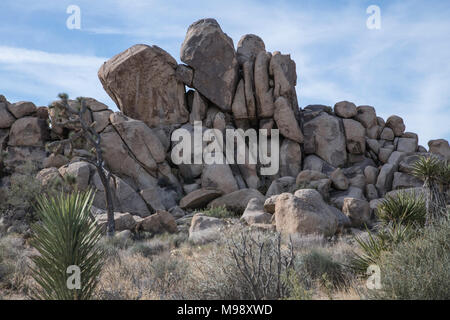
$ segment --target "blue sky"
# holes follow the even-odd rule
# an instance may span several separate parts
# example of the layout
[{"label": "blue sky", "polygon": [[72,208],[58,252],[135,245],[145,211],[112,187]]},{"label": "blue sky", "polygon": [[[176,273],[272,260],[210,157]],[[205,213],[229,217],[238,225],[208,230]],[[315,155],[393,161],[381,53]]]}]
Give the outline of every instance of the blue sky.
[{"label": "blue sky", "polygon": [[[101,0],[42,0],[38,1],[18,0],[2,0],[0,4],[0,92],[12,102],[23,100],[32,101],[39,105],[47,105],[60,92],[66,92],[73,96],[92,96],[114,108],[114,104],[103,90],[97,76],[97,70],[105,60],[137,43],[161,46],[179,61],[179,51],[189,24],[201,18],[215,17],[226,33],[233,38],[235,46],[242,35],[253,32],[264,39],[267,50],[291,54],[297,65],[298,82],[297,89],[300,105],[319,104],[333,105],[342,100],[352,101],[359,105],[372,105],[383,118],[396,113],[404,118],[407,130],[418,133],[421,144],[426,145],[429,139],[444,138],[450,140],[450,1],[379,0],[363,1],[293,1],[247,1],[229,0],[225,1]],[[67,15],[66,10],[69,5],[78,5],[81,10],[81,30],[69,30],[66,26]],[[381,8],[381,30],[370,30],[366,27],[367,9],[372,4]]]}]

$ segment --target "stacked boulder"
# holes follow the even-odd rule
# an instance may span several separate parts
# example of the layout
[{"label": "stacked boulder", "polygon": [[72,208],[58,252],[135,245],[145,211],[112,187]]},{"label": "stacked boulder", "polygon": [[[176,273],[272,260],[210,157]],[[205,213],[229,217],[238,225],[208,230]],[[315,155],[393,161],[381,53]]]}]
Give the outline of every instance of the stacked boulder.
[{"label": "stacked boulder", "polygon": [[[180,58],[184,64],[178,64],[170,54],[157,46],[135,45],[105,62],[97,73],[102,84],[121,112],[115,112],[93,98],[86,98],[88,109],[85,121],[93,126],[100,136],[106,168],[113,174],[112,186],[118,228],[156,232],[176,232],[178,227],[191,220],[194,210],[223,206],[241,216],[244,223],[269,230],[275,229],[285,234],[319,234],[331,236],[349,227],[362,227],[373,222],[373,212],[382,197],[393,190],[421,187],[423,183],[411,175],[411,165],[421,155],[429,154],[418,142],[417,134],[406,132],[403,120],[396,115],[383,120],[371,106],[359,106],[347,101],[338,102],[335,106],[313,105],[299,108],[295,87],[297,83],[296,65],[289,55],[267,52],[263,40],[254,34],[244,35],[235,48],[232,39],[225,34],[215,19],[203,19],[191,24],[181,47]],[[0,168],[3,172],[2,184],[6,185],[20,163],[32,159],[41,171],[38,176],[44,183],[50,178],[63,178],[67,175],[74,176],[79,189],[94,187],[96,192],[94,213],[100,224],[105,225],[105,193],[94,166],[82,160],[88,146],[82,142],[75,148],[50,148],[56,142],[65,140],[74,129],[69,121],[63,121],[53,108],[37,108],[29,102],[10,103],[0,95],[0,147],[8,153],[0,159]],[[202,130],[217,129],[223,132],[227,129],[268,129],[265,134],[270,144],[272,129],[279,129],[279,171],[271,176],[261,175],[260,168],[268,164],[174,164],[170,155],[177,143],[172,141],[172,133],[179,128],[192,132],[197,121],[202,122]],[[216,237],[224,222],[199,214],[194,216],[191,227],[192,238],[202,241],[210,236]],[[450,147],[445,139],[429,141],[429,151],[450,161]]]}]

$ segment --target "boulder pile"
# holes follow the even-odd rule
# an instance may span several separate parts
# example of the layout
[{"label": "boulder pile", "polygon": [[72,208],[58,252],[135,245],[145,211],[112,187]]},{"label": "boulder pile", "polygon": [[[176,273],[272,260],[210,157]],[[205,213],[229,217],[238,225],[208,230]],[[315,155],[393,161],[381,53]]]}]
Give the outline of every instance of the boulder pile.
[{"label": "boulder pile", "polygon": [[[191,219],[194,210],[224,206],[242,217],[242,222],[264,228],[277,230],[285,234],[320,234],[331,236],[349,227],[361,227],[373,223],[375,206],[389,191],[422,187],[422,182],[411,175],[411,165],[421,155],[432,153],[450,161],[450,147],[448,141],[441,139],[428,142],[429,150],[419,145],[417,134],[407,131],[401,117],[394,115],[385,120],[378,116],[373,106],[359,106],[347,101],[338,102],[334,106],[314,105],[299,108],[296,90],[297,80],[296,65],[289,55],[278,52],[268,52],[262,39],[254,34],[243,35],[235,48],[232,40],[214,19],[202,19],[189,26],[180,54],[181,65],[167,52],[156,46],[136,45],[106,61],[97,73],[104,88],[121,112],[115,112],[93,98],[86,98],[88,109],[85,121],[93,126],[100,135],[106,168],[113,174],[112,185],[118,230],[141,230],[151,232],[175,232]],[[96,190],[93,212],[101,226],[105,224],[105,192],[94,167],[83,159],[89,148],[84,141],[76,148],[52,148],[53,142],[67,139],[74,129],[54,107],[37,107],[31,102],[10,102],[0,95],[0,187],[7,187],[20,165],[29,160],[39,169],[37,176],[44,184],[51,179],[61,179],[68,175],[74,177],[78,188],[82,190],[92,187]],[[175,129],[183,128],[192,133],[196,121],[201,121],[203,129],[268,129],[267,137],[270,142],[270,129],[279,129],[279,173],[269,176],[261,175],[259,169],[266,164],[173,164],[170,153],[175,145],[171,138]],[[190,226],[192,237],[201,242],[210,234],[216,236],[223,222],[197,213]]]}]

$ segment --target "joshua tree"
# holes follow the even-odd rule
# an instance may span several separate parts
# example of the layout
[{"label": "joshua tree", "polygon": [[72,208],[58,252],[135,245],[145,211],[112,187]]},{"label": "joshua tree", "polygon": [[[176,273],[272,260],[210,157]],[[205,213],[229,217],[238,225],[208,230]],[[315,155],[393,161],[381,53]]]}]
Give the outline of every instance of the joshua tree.
[{"label": "joshua tree", "polygon": [[87,105],[85,99],[81,97],[77,98],[77,105],[74,107],[69,104],[68,95],[64,93],[62,93],[57,96],[61,99],[52,105],[52,107],[56,107],[61,109],[67,113],[68,118],[57,122],[57,125],[70,125],[74,128],[74,132],[67,139],[54,142],[48,145],[49,148],[58,149],[63,147],[68,144],[73,151],[73,142],[80,138],[84,138],[93,148],[94,157],[84,156],[83,159],[95,166],[106,194],[107,224],[107,235],[113,237],[115,231],[114,212],[114,208],[112,191],[110,185],[110,181],[112,176],[111,171],[105,169],[105,163],[102,154],[101,141],[101,137],[93,128],[94,122],[89,126],[85,120],[84,116],[87,111]]},{"label": "joshua tree", "polygon": [[430,156],[426,157],[421,157],[413,164],[413,175],[424,181],[423,187],[425,191],[426,209],[427,213],[426,220],[426,225],[429,225],[440,220],[440,218],[445,217],[447,213],[446,202],[446,195],[450,182],[450,165],[447,161],[441,160],[435,156]]}]

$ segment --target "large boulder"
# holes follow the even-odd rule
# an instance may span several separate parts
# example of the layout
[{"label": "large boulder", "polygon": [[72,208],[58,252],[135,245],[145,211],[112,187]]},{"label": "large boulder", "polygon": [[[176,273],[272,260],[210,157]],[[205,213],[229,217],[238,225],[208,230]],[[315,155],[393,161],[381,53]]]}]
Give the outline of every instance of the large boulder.
[{"label": "large boulder", "polygon": [[[114,212],[115,231],[132,230],[134,230],[136,225],[136,221],[130,213],[124,213]],[[95,217],[97,225],[99,225],[102,229],[102,230],[106,231],[107,224],[108,218],[106,213],[102,213],[104,214],[99,214]]]},{"label": "large boulder", "polygon": [[361,106],[357,107],[357,114],[354,118],[359,121],[364,127],[368,129],[373,127],[377,125],[377,118],[375,109],[371,106]]},{"label": "large boulder", "polygon": [[371,214],[369,204],[367,201],[359,199],[351,198],[346,198],[345,197],[342,212],[348,216],[350,220],[353,227],[359,227],[370,224],[370,218]]},{"label": "large boulder", "polygon": [[399,138],[398,141],[397,147],[397,151],[402,152],[412,153],[417,151],[418,145],[418,140],[414,138]]},{"label": "large boulder", "polygon": [[167,232],[170,233],[176,233],[178,230],[176,222],[173,216],[169,212],[161,210],[152,215],[145,218],[137,224],[136,229],[144,231],[149,232],[153,234],[159,234]]},{"label": "large boulder", "polygon": [[296,119],[293,109],[288,100],[285,97],[281,96],[276,99],[275,104],[274,119],[280,132],[280,134],[287,138],[299,143],[303,143],[304,137]]},{"label": "large boulder", "polygon": [[189,240],[195,244],[204,244],[219,239],[221,233],[221,229],[225,227],[225,223],[223,220],[216,218],[207,216],[201,213],[198,213],[193,216],[189,230]]},{"label": "large boulder", "polygon": [[36,110],[37,109],[34,103],[30,102],[20,101],[22,102],[17,102],[9,106],[9,110],[14,116],[14,117],[18,119],[23,117],[32,115]]},{"label": "large boulder", "polygon": [[384,196],[388,191],[392,190],[392,184],[394,176],[394,174],[397,170],[398,166],[394,164],[386,163],[381,167],[377,180],[376,186],[378,190],[380,196]]},{"label": "large boulder", "polygon": [[189,26],[185,39],[181,47],[180,59],[194,70],[193,83],[194,88],[220,108],[225,111],[231,111],[231,106],[235,91],[238,79],[238,70],[239,66],[232,39],[225,34],[215,19],[201,19]]},{"label": "large boulder", "polygon": [[447,140],[443,139],[439,139],[437,140],[430,140],[428,143],[429,148],[429,152],[435,154],[440,155],[449,161],[450,161],[450,148],[449,143]]},{"label": "large boulder", "polygon": [[242,36],[237,45],[237,58],[241,66],[248,61],[254,61],[259,52],[264,51],[265,53],[265,45],[263,40],[259,36],[252,34],[247,34]]},{"label": "large boulder", "polygon": [[296,65],[294,60],[292,60],[289,54],[287,55],[282,54],[278,51],[275,51],[272,56],[270,61],[269,68],[269,74],[273,77],[274,87],[273,91],[275,99],[281,96],[287,98],[292,108],[295,112],[298,106],[297,98],[295,88],[297,82]]},{"label": "large boulder", "polygon": [[284,139],[281,145],[280,150],[280,167],[279,172],[282,177],[287,176],[296,177],[301,170],[302,164],[302,157],[301,146],[296,142],[289,139]]},{"label": "large boulder", "polygon": [[274,218],[277,231],[285,235],[298,234],[306,235],[311,234],[318,234],[328,236],[334,235],[338,226],[338,220],[336,216],[329,207],[323,200],[321,196],[316,190],[310,189],[297,190],[295,195],[288,193],[284,193],[278,196],[276,201]]},{"label": "large boulder", "polygon": [[131,119],[120,113],[113,113],[110,117],[111,122],[123,141],[136,159],[148,170],[157,170],[157,164],[164,162],[166,156],[164,147],[157,136],[152,129],[147,126],[144,122],[137,120]]},{"label": "large boulder", "polygon": [[208,207],[211,208],[224,207],[228,210],[233,212],[237,214],[242,214],[245,210],[249,201],[254,198],[258,199],[264,203],[265,197],[258,191],[254,189],[240,189],[240,190],[224,195],[216,199],[209,203]]},{"label": "large boulder", "polygon": [[103,152],[103,157],[109,169],[115,174],[119,176],[130,184],[142,190],[153,187],[157,184],[157,179],[146,171],[136,160],[134,156],[130,155],[128,147],[124,144],[122,139],[115,129],[111,126],[108,126],[101,134],[101,145]]},{"label": "large boulder", "polygon": [[14,122],[10,130],[9,137],[9,146],[17,146],[42,147],[49,138],[49,130],[46,121],[38,118],[32,117],[24,117]]},{"label": "large boulder", "polygon": [[89,181],[91,173],[91,165],[86,162],[80,161],[78,162],[74,162],[67,165],[59,168],[59,172],[62,177],[72,176],[75,180],[75,184],[79,190],[86,190],[89,186]]},{"label": "large boulder", "polygon": [[269,118],[273,116],[274,112],[274,103],[273,89],[270,85],[269,70],[269,66],[271,55],[264,51],[258,53],[255,61],[254,72],[254,76],[255,90],[257,109],[258,117],[263,118]]},{"label": "large boulder", "polygon": [[355,104],[351,102],[346,101],[343,101],[336,103],[334,107],[334,111],[337,116],[344,118],[351,118],[357,115],[357,109]]},{"label": "large boulder", "polygon": [[307,154],[315,154],[324,160],[329,164],[335,167],[344,166],[347,160],[346,141],[342,126],[340,120],[336,117],[329,115],[328,113],[322,112],[320,115],[305,123],[304,126],[304,133],[305,137],[304,152]]},{"label": "large boulder", "polygon": [[7,107],[8,103],[7,101],[0,101],[0,129],[3,129],[11,127],[11,126],[16,120],[14,116],[10,113]]},{"label": "large boulder", "polygon": [[171,124],[187,123],[189,115],[185,103],[185,91],[184,84],[178,80],[176,73],[177,61],[165,51],[157,46],[136,45],[106,61],[97,74],[105,90],[123,113],[132,118],[144,121],[147,125],[152,126]]},{"label": "large boulder", "polygon": [[209,165],[204,165],[201,179],[202,187],[216,189],[226,194],[236,191],[239,189],[230,167],[228,164],[213,164]]},{"label": "large boulder", "polygon": [[266,197],[270,197],[274,195],[278,195],[282,193],[289,192],[293,192],[296,186],[296,178],[295,178],[291,176],[285,176],[272,181],[266,193]]},{"label": "large boulder", "polygon": [[405,126],[402,118],[398,116],[394,115],[392,116],[390,116],[386,121],[386,127],[390,128],[392,129],[395,136],[397,137],[401,137],[405,131]]},{"label": "large boulder", "polygon": [[250,225],[258,223],[268,224],[271,222],[272,216],[271,214],[264,211],[264,201],[263,201],[259,198],[252,198],[248,203],[246,208],[241,218],[243,220],[248,224]]},{"label": "large boulder", "polygon": [[394,175],[392,186],[392,190],[405,189],[411,188],[422,187],[423,185],[423,181],[409,174],[400,172],[395,172]]},{"label": "large boulder", "polygon": [[364,127],[357,121],[350,119],[344,119],[343,122],[344,130],[346,139],[347,147],[347,151],[352,154],[365,154],[366,146],[365,135],[366,131]]},{"label": "large boulder", "polygon": [[203,188],[191,192],[184,197],[180,201],[180,207],[183,209],[194,209],[205,208],[208,203],[221,196],[222,192],[218,190],[212,189],[203,189]]},{"label": "large boulder", "polygon": [[349,186],[349,182],[347,178],[344,174],[342,170],[339,168],[336,169],[336,170],[331,173],[330,178],[332,182],[332,185],[335,189],[340,190],[347,190]]}]

